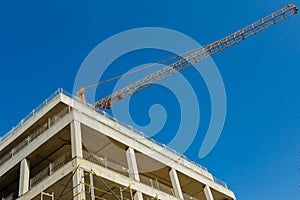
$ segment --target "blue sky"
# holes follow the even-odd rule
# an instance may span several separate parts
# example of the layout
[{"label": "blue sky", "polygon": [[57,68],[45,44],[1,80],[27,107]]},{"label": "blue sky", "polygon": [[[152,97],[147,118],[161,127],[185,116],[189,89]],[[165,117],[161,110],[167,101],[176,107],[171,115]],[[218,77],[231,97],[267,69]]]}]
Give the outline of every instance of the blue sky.
[{"label": "blue sky", "polygon": [[[227,35],[291,3],[300,6],[300,0],[280,1],[238,0],[224,1],[220,0],[202,1],[179,1],[175,0],[165,1],[93,1],[56,0],[50,1],[15,1],[0,1],[0,42],[1,90],[0,135],[4,134],[22,118],[52,93],[56,89],[61,87],[71,92],[77,71],[88,53],[96,46],[107,38],[125,30],[142,27],[164,27],[184,33],[204,45]],[[300,59],[300,19],[298,14],[264,32],[213,57],[223,78],[227,96],[227,116],[222,134],[217,144],[211,153],[202,160],[197,157],[203,135],[201,133],[207,129],[210,110],[210,104],[207,90],[200,77],[192,77],[193,69],[183,73],[199,93],[200,101],[205,105],[201,112],[204,125],[200,127],[199,134],[186,153],[187,157],[205,166],[216,176],[226,181],[239,199],[247,200],[260,199],[300,199],[300,172],[298,168],[300,164],[300,122],[300,95],[299,91]],[[167,110],[173,117],[167,121],[165,132],[160,133],[154,139],[166,144],[172,137],[172,129],[176,129],[178,120],[176,106],[176,101],[172,101],[172,95],[165,91],[160,92],[159,86],[155,86],[131,99],[135,106],[129,106],[138,124],[147,124],[149,119],[143,115],[135,112],[148,106],[153,103],[167,104]],[[166,52],[149,51],[145,52],[136,52],[116,61],[115,65],[133,66],[144,63],[158,61],[171,55]],[[127,69],[116,70],[113,66],[104,76],[108,78],[126,71]],[[100,99],[102,93],[97,91]],[[153,98],[154,91],[158,95]]]}]

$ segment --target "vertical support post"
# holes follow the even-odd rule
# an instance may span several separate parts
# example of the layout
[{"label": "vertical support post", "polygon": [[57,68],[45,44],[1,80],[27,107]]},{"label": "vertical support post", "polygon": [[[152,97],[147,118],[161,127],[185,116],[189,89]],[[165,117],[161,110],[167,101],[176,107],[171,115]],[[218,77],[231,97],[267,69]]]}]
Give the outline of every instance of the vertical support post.
[{"label": "vertical support post", "polygon": [[79,157],[79,158],[83,158],[82,147],[82,141],[81,126],[80,122],[76,121],[73,121],[71,124],[71,142],[72,154],[72,158]]},{"label": "vertical support post", "polygon": [[177,172],[173,167],[169,172],[170,180],[171,178],[172,187],[176,197],[182,200],[183,200],[183,195],[180,184],[178,177]]},{"label": "vertical support post", "polygon": [[[80,122],[76,121],[73,121],[71,124],[71,144],[72,154],[72,158],[83,158],[82,145],[82,139],[81,126]],[[84,177],[84,173],[82,169],[80,167],[76,166],[78,168],[74,169],[76,170],[73,176],[73,192],[74,200],[84,200],[86,199],[85,194]]]},{"label": "vertical support post", "polygon": [[135,192],[133,200],[143,200],[143,197],[141,192],[137,191],[138,192]]},{"label": "vertical support post", "polygon": [[49,174],[52,175],[53,163],[49,163]]},{"label": "vertical support post", "polygon": [[26,193],[29,189],[30,175],[30,163],[29,159],[26,158],[22,160],[20,165],[20,169],[19,186],[19,196],[21,196]]},{"label": "vertical support post", "polygon": [[126,152],[127,162],[128,162],[129,176],[130,178],[136,181],[140,181],[139,174],[138,170],[137,165],[134,149],[130,147],[129,147]]},{"label": "vertical support post", "polygon": [[94,187],[93,174],[91,173],[89,174],[90,178],[90,188],[91,196],[91,200],[95,200]]},{"label": "vertical support post", "polygon": [[123,200],[123,193],[122,188],[118,188],[120,189],[120,199]]},{"label": "vertical support post", "polygon": [[206,199],[207,200],[214,200],[210,187],[207,185],[204,187],[204,192]]},{"label": "vertical support post", "polygon": [[[126,154],[128,166],[129,172],[129,177],[134,180],[139,182],[140,180],[137,164],[135,154],[134,149],[130,147],[128,147],[127,151],[126,149]],[[134,200],[143,200],[143,197],[141,192],[137,191],[134,195]]]},{"label": "vertical support post", "polygon": [[107,156],[104,156],[104,165],[106,169],[108,165]]},{"label": "vertical support post", "polygon": [[74,200],[86,200],[85,190],[84,179],[84,171],[79,167],[78,167],[74,170],[76,170],[73,176],[73,192]]},{"label": "vertical support post", "polygon": [[51,126],[51,118],[49,116],[47,123],[48,128],[47,126],[48,130]]}]

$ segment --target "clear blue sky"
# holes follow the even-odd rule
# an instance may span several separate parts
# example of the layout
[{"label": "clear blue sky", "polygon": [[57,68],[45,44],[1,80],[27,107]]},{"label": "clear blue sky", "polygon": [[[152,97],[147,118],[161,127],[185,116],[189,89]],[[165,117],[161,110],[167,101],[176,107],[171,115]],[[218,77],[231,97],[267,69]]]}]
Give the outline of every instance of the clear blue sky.
[{"label": "clear blue sky", "polygon": [[[1,92],[0,105],[0,134],[2,135],[60,86],[71,92],[76,74],[83,60],[92,49],[102,41],[119,32],[134,28],[152,26],[169,28],[185,33],[203,45],[218,39],[291,3],[300,6],[300,0],[280,1],[241,0],[179,1],[175,0],[153,1],[82,1],[68,0],[39,1],[35,0],[23,1],[0,1],[0,77]],[[300,16],[297,15],[254,37],[215,56],[214,59],[221,73],[226,87],[228,110],[224,129],[220,139],[211,153],[203,159],[198,159],[199,141],[204,137],[200,135],[186,153],[187,157],[205,166],[216,176],[226,181],[231,189],[233,189],[238,199],[247,200],[286,199],[291,200],[300,199],[300,172],[298,168],[300,164],[300,66]],[[142,64],[145,60],[152,63],[164,57],[154,52],[151,58],[137,52],[123,61],[127,64]],[[139,97],[151,105],[151,94],[156,90],[150,89],[144,93],[140,94],[132,101],[139,102]],[[168,102],[169,95],[159,95],[161,103]],[[119,74],[117,70],[111,70],[106,77]],[[169,137],[161,136],[154,139],[164,142]],[[141,124],[147,122],[142,115],[138,115]],[[167,130],[171,130],[175,125],[170,123]],[[198,89],[203,89],[206,96],[205,87],[200,85]],[[204,114],[204,121],[210,114]],[[209,113],[209,108],[202,111]]]}]

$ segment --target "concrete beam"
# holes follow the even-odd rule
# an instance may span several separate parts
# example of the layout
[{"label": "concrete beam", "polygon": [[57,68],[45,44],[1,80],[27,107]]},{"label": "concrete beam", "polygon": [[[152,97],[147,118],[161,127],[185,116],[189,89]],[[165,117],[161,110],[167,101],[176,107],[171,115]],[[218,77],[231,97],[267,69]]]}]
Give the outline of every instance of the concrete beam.
[{"label": "concrete beam", "polygon": [[20,171],[19,186],[19,196],[21,196],[28,192],[29,188],[30,172],[30,163],[29,159],[26,158],[21,161]]},{"label": "concrete beam", "polygon": [[207,200],[214,200],[210,187],[206,185],[204,188],[204,192],[206,199]]},{"label": "concrete beam", "polygon": [[[177,156],[175,160],[175,155],[171,155],[172,153],[169,154],[167,150],[161,146],[157,145],[145,138],[108,119],[104,119],[105,117],[100,115],[96,118],[101,120],[101,121],[94,119],[94,117],[83,114],[75,111],[74,116],[74,120],[80,120],[82,124],[86,125],[86,126],[98,131],[102,134],[114,139],[119,142],[125,144],[130,144],[133,148],[146,155],[147,155],[153,159],[158,161],[162,163],[172,163],[172,167],[178,171],[197,181],[206,185],[216,190],[230,198],[236,199],[234,193],[230,190],[214,182],[211,174],[198,167],[186,160],[182,158]],[[135,138],[131,138],[134,136]]]},{"label": "concrete beam", "polygon": [[183,196],[179,180],[177,174],[176,170],[173,167],[169,172],[170,177],[172,185],[172,187],[174,191],[176,197],[182,200],[184,199]]},{"label": "concrete beam", "polygon": [[[145,137],[138,134],[124,126],[119,124],[105,116],[96,112],[93,110],[88,108],[80,103],[79,103],[67,96],[63,95],[62,98],[62,102],[70,106],[75,108],[75,110],[80,110],[80,114],[78,111],[77,113],[79,114],[75,116],[77,120],[82,122],[83,121],[81,117],[87,117],[92,118],[92,119],[97,121],[98,125],[102,126],[101,127],[100,130],[106,130],[107,128],[106,127],[113,129],[118,132],[119,132],[124,135],[124,134],[131,139],[138,141],[141,144],[158,152],[163,155],[172,160],[172,162],[177,162],[186,167],[193,170],[199,174],[200,174],[208,179],[213,180],[213,176],[207,171],[184,159],[180,157],[176,154],[173,152],[167,150],[163,147],[146,138]],[[133,145],[132,148],[136,149]]]}]

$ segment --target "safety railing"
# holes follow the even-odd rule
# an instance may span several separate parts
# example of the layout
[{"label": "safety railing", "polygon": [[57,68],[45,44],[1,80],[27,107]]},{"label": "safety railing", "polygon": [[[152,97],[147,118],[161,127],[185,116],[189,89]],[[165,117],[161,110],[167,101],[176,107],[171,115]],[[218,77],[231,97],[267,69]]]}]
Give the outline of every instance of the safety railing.
[{"label": "safety railing", "polygon": [[122,174],[128,176],[128,168],[124,166],[123,166],[119,163],[110,159],[106,156],[100,155],[94,152],[90,152],[90,151],[83,150],[83,158],[89,161],[101,166],[112,170]]},{"label": "safety railing", "polygon": [[21,120],[20,121],[16,126],[12,127],[12,129],[2,136],[0,138],[0,142],[2,141],[18,129],[27,121],[33,116],[42,108],[50,102],[54,97],[58,95],[58,94],[63,92],[63,90],[64,89],[60,88],[56,90],[51,96],[46,99],[39,105],[34,109],[25,117]]},{"label": "safety railing", "polygon": [[172,188],[173,187],[171,187],[160,182],[159,182],[157,178],[154,179],[147,176],[143,174],[139,174],[140,180],[140,182],[145,184],[153,188],[166,193],[171,195],[174,196],[174,192]]},{"label": "safety railing", "polygon": [[56,171],[64,165],[71,160],[71,155],[68,151],[67,153],[63,155],[57,159],[53,162],[49,163],[48,166],[41,171],[33,177],[30,180],[30,189],[32,188],[46,178]]},{"label": "safety railing", "polygon": [[30,180],[30,189],[40,182],[46,178],[50,175],[50,169],[48,165],[46,168],[41,171],[36,175],[32,178]]},{"label": "safety railing", "polygon": [[214,176],[213,175],[214,182],[226,188],[228,188],[227,183],[220,179]]},{"label": "safety railing", "polygon": [[7,161],[16,155],[16,154],[27,146],[31,144],[36,138],[42,134],[53,125],[55,124],[69,112],[69,110],[67,106],[66,108],[65,108],[57,114],[53,116],[54,117],[48,119],[48,121],[41,126],[37,128],[33,131],[23,140],[16,145],[8,152],[7,152],[0,157],[0,166]]},{"label": "safety railing", "polygon": [[[175,195],[174,191],[172,187],[162,183],[156,178],[154,179],[147,176],[143,174],[141,174],[139,175],[140,179],[140,182],[152,187],[153,188],[158,190],[162,192],[164,192],[173,196],[175,196]],[[190,194],[183,193],[184,200],[198,200],[198,199],[189,195]]]}]

